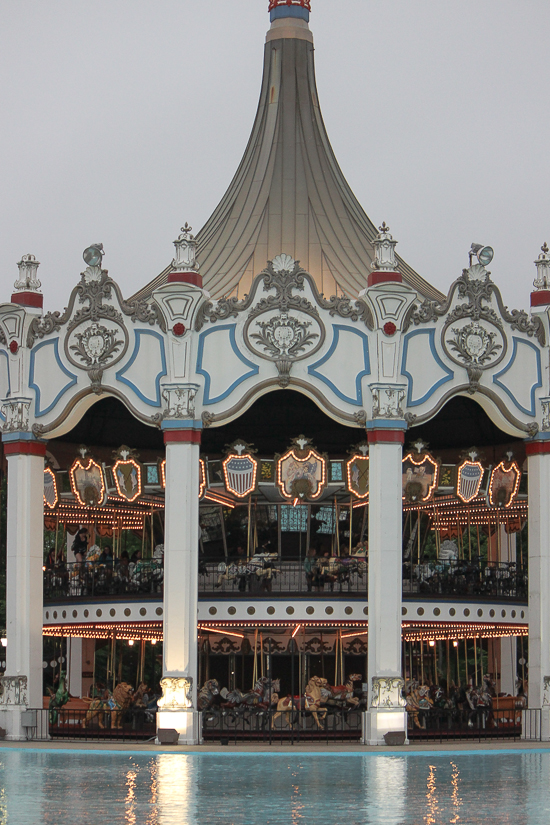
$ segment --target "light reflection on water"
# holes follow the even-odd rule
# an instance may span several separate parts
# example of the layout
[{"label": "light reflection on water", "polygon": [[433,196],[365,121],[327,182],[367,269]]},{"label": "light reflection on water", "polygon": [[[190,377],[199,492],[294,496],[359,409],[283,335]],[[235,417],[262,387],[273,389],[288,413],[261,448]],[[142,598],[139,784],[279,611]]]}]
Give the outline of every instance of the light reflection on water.
[{"label": "light reflection on water", "polygon": [[225,754],[142,754],[30,751],[20,749],[0,749],[0,825],[162,825],[359,825],[475,825],[493,820],[501,825],[547,825],[550,821],[550,753],[498,754],[492,753],[446,756],[373,755]]}]

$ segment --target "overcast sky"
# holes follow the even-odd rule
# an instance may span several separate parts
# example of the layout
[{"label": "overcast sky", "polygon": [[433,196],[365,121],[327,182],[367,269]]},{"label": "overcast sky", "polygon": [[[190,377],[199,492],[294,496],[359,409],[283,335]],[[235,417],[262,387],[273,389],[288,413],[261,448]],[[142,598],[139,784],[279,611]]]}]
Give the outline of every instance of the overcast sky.
[{"label": "overcast sky", "polygon": [[[158,274],[173,257],[172,242],[186,219],[198,231],[224,193],[244,151],[255,114],[260,88],[265,31],[268,27],[267,0],[1,0],[0,7],[0,267],[4,300],[9,300],[20,256],[31,251],[41,262],[40,272],[47,309],[63,309],[84,265],[81,252],[92,242],[104,242],[104,264],[127,296]],[[421,275],[445,292],[466,264],[471,241],[492,245],[496,255],[490,269],[509,306],[528,307],[535,269],[533,263],[544,240],[550,241],[549,72],[550,2],[539,0],[312,0],[318,86],[324,119],[340,165],[367,214],[377,225],[385,219],[399,243],[398,251]]]}]

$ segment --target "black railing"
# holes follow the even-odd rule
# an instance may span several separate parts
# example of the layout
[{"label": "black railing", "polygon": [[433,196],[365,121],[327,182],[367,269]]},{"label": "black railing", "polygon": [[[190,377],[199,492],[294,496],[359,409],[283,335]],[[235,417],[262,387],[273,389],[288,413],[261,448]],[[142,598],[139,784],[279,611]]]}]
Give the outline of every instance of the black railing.
[{"label": "black railing", "polygon": [[232,710],[210,710],[202,712],[202,722],[203,738],[205,742],[216,741],[226,744],[248,741],[260,742],[268,744],[308,741],[332,742],[337,741],[359,741],[362,733],[362,711],[358,709],[330,709],[321,707],[314,712],[295,709],[282,711],[272,710],[261,710],[236,708]]},{"label": "black railing", "polygon": [[41,740],[58,739],[84,741],[141,741],[156,738],[156,710],[130,708],[130,709],[114,709],[94,708],[91,704],[90,709],[39,709],[27,711],[25,730],[29,739]]},{"label": "black railing", "polygon": [[438,742],[462,740],[476,741],[494,739],[518,740],[525,739],[540,741],[540,710],[522,708],[519,702],[509,701],[510,706],[505,708],[497,707],[498,700],[494,700],[494,707],[461,708],[452,709],[432,707],[408,712],[408,737],[411,742]]},{"label": "black railing", "polygon": [[[226,594],[234,598],[240,596],[247,597],[273,593],[281,595],[307,594],[310,598],[352,593],[365,598],[368,590],[367,562],[361,558],[332,558],[316,562],[310,567],[300,562],[254,557],[247,561],[199,562],[199,594],[215,597]],[[528,587],[527,572],[510,563],[444,562],[433,561],[421,564],[403,563],[403,594],[429,598],[504,600],[526,601]],[[154,559],[134,563],[106,565],[95,562],[76,562],[47,568],[44,573],[44,598],[48,601],[70,598],[137,597],[162,596],[164,572],[162,564]]]},{"label": "black railing", "polygon": [[403,593],[424,596],[434,596],[460,599],[466,597],[489,599],[527,601],[528,581],[526,569],[519,569],[515,563],[475,561],[460,560],[450,562],[432,561],[421,564],[403,563]]}]

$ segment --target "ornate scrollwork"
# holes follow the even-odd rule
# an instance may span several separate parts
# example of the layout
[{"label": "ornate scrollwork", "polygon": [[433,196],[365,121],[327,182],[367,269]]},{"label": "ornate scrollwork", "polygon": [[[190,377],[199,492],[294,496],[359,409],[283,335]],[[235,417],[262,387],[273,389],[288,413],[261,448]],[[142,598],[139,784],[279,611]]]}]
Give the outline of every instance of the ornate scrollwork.
[{"label": "ornate scrollwork", "polygon": [[405,701],[403,697],[404,680],[399,677],[372,677],[370,707],[377,709],[393,709],[400,710],[405,707]]},{"label": "ornate scrollwork", "polygon": [[311,322],[302,320],[283,312],[279,315],[273,316],[267,321],[258,321],[257,326],[260,332],[251,334],[250,338],[256,341],[268,355],[278,358],[285,356],[291,359],[304,352],[319,338],[319,333],[310,332]]},{"label": "ornate scrollwork", "polygon": [[4,433],[19,432],[29,432],[30,410],[31,403],[30,399],[20,398],[14,398],[4,402],[2,406],[2,413],[5,419],[2,429]]},{"label": "ornate scrollwork", "polygon": [[[109,278],[107,270],[101,270],[99,279],[89,279],[84,272],[80,281],[73,291],[69,305],[62,315],[59,311],[49,312],[42,317],[34,318],[30,324],[27,339],[27,346],[32,347],[35,341],[60,330],[62,326],[67,325],[67,334],[84,321],[98,322],[102,319],[114,321],[119,324],[123,325],[123,315],[129,317],[134,323],[138,321],[152,325],[157,324],[166,332],[165,322],[157,305],[141,301],[125,302],[116,283]],[[121,314],[112,304],[104,303],[112,300],[114,291],[122,312]],[[87,304],[73,314],[74,306],[77,301],[81,304]]]},{"label": "ornate scrollwork", "polygon": [[449,338],[446,342],[450,349],[457,354],[458,358],[467,363],[474,365],[479,369],[497,357],[503,345],[496,342],[497,334],[487,330],[476,321],[460,328],[453,328],[454,338]]},{"label": "ornate scrollwork", "polygon": [[28,689],[27,676],[11,676],[5,675],[0,677],[0,706],[11,705],[28,706]]},{"label": "ornate scrollwork", "polygon": [[328,310],[331,317],[337,316],[357,322],[363,322],[370,331],[374,330],[375,324],[371,309],[366,302],[361,299],[352,300],[346,297],[333,296],[327,300],[322,294],[318,294],[317,299],[319,304],[323,309]]},{"label": "ornate scrollwork", "polygon": [[406,396],[406,391],[404,388],[391,386],[377,386],[372,388],[373,404],[373,410],[372,415],[373,419],[378,418],[391,418],[404,419],[404,414],[403,404]]},{"label": "ornate scrollwork", "polygon": [[193,707],[192,698],[192,693],[193,681],[192,677],[165,677],[161,679],[160,684],[162,691],[162,695],[158,702],[158,710],[175,710],[190,709]]},{"label": "ornate scrollwork", "polygon": [[[482,265],[476,264],[468,269],[464,269],[462,274],[452,286],[447,300],[443,305],[427,299],[419,305],[413,305],[405,322],[404,328],[405,332],[412,323],[418,325],[436,321],[445,315],[448,324],[468,317],[477,322],[485,320],[503,330],[503,322],[508,323],[512,328],[538,340],[541,346],[545,346],[545,333],[542,321],[539,317],[530,318],[524,310],[509,310],[503,303],[498,287],[491,281],[490,274]],[[467,303],[458,304],[449,313],[454,297],[456,291],[459,297],[467,299]],[[487,306],[482,302],[490,302],[494,296],[500,315],[491,306]]]}]

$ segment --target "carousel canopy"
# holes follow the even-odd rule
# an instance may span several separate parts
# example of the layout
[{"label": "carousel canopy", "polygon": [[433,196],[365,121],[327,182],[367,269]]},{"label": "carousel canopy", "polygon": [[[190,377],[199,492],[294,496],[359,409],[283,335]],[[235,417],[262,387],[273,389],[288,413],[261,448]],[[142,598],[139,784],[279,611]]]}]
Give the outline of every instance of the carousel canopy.
[{"label": "carousel canopy", "polygon": [[[271,26],[266,38],[263,79],[259,105],[251,136],[242,161],[226,193],[208,221],[198,234],[198,254],[204,286],[215,299],[233,293],[240,297],[249,290],[253,277],[263,270],[267,262],[283,252],[290,255],[312,274],[320,291],[327,295],[343,294],[353,297],[365,288],[374,256],[373,241],[378,233],[356,198],[342,173],[331,146],[320,110],[315,77],[313,36],[309,28],[309,2],[270,2]],[[439,301],[444,297],[399,257],[398,267],[406,282],[423,296]],[[172,267],[168,267],[136,297],[148,296],[167,280]]]}]

